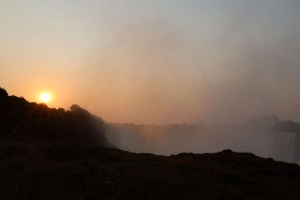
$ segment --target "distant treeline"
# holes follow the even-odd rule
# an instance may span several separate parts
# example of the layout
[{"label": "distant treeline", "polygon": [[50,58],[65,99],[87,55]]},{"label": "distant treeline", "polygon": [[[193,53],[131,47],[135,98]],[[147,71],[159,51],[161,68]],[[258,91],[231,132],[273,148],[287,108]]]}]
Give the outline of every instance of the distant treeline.
[{"label": "distant treeline", "polygon": [[300,124],[290,120],[284,121],[274,115],[266,116],[259,120],[259,119],[252,117],[247,124],[236,124],[230,125],[208,126],[201,124],[197,125],[193,124],[172,124],[163,126],[157,125],[138,125],[129,123],[127,124],[105,124],[102,119],[91,114],[86,110],[77,105],[70,106],[70,110],[50,108],[44,103],[39,104],[26,101],[23,97],[9,96],[6,90],[0,87],[0,135],[10,134],[16,127],[20,135],[27,135],[36,138],[52,140],[67,140],[88,143],[93,143],[103,145],[108,145],[107,138],[113,140],[123,132],[128,136],[134,136],[154,138],[149,136],[164,135],[168,138],[172,138],[179,135],[187,136],[193,134],[197,134],[204,131],[209,132],[231,133],[234,132],[284,132],[288,133],[293,132],[300,132]]},{"label": "distant treeline", "polygon": [[264,116],[262,119],[258,120],[258,119],[253,117],[249,119],[249,124],[252,129],[252,130],[256,131],[273,132],[278,132],[295,133],[300,132],[300,124],[296,122],[289,120],[285,121],[278,118],[278,117],[274,115],[269,115],[271,116]]},{"label": "distant treeline", "polygon": [[16,128],[20,135],[25,135],[40,139],[55,140],[67,140],[77,142],[98,144],[101,145],[108,145],[104,134],[105,128],[105,122],[100,118],[91,114],[86,110],[77,105],[71,106],[70,110],[50,108],[44,103],[39,104],[26,101],[23,97],[9,96],[6,90],[0,87],[0,135],[10,134]]},{"label": "distant treeline", "polygon": [[[300,124],[289,120],[284,122],[274,115],[270,116],[266,116],[259,120],[255,118],[250,118],[249,121],[243,124],[207,125],[183,124],[157,125],[137,124],[127,123],[119,124],[121,123],[108,124],[105,134],[110,143],[123,150],[134,152],[149,152],[157,154],[168,155],[174,154],[185,151],[198,152],[213,152],[228,148],[230,147],[239,151],[249,151],[251,150],[259,153],[263,147],[260,146],[260,136],[269,135],[264,133],[276,133],[271,135],[277,135],[278,132],[283,133],[280,135],[291,135],[288,133],[297,133],[300,138]],[[296,137],[292,144],[298,143]],[[276,146],[276,143],[270,145]],[[265,147],[269,149],[273,147]]]},{"label": "distant treeline", "polygon": [[121,128],[123,131],[126,130],[131,133],[156,134],[166,133],[169,134],[180,134],[187,135],[195,133],[199,133],[204,131],[213,132],[221,132],[225,133],[242,132],[273,132],[296,133],[300,133],[300,124],[296,122],[289,120],[284,121],[280,119],[274,115],[269,115],[261,118],[260,120],[254,117],[251,117],[246,124],[237,124],[215,125],[210,126],[202,124],[202,123],[197,125],[193,124],[180,124],[158,125],[137,124],[127,123],[122,124],[118,123],[110,124],[110,129],[109,131],[113,134],[119,132]]}]

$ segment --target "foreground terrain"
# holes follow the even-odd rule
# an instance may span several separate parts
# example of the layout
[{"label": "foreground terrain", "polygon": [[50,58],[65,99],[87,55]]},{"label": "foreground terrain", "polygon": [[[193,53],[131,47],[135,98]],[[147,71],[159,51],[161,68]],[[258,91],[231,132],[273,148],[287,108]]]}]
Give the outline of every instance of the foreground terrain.
[{"label": "foreground terrain", "polygon": [[39,140],[23,136],[15,138],[5,135],[0,138],[0,199],[4,200],[9,199],[41,199],[45,200],[52,199],[184,199],[300,199],[300,167],[295,164],[290,164],[257,157],[249,153],[236,153],[229,150],[213,154],[198,154],[184,153],[167,157],[150,154],[138,154],[126,152],[116,149],[66,142]]}]

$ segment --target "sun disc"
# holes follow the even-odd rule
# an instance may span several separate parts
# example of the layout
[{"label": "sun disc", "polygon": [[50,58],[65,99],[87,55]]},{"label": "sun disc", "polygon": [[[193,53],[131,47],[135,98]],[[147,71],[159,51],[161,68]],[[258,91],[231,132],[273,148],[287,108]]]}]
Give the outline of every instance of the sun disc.
[{"label": "sun disc", "polygon": [[43,93],[40,95],[40,99],[44,102],[49,102],[51,99],[51,95],[48,93]]}]

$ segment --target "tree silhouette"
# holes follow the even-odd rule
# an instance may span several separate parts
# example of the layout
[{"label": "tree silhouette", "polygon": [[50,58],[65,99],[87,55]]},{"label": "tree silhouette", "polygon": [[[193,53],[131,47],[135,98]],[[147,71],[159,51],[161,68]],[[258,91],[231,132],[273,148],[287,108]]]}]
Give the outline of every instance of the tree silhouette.
[{"label": "tree silhouette", "polygon": [[0,98],[4,98],[8,97],[8,93],[7,92],[4,88],[0,87]]},{"label": "tree silhouette", "polygon": [[86,110],[75,104],[76,105],[71,106],[70,110],[50,108],[45,104],[30,103],[21,97],[9,96],[4,88],[0,88],[0,135],[11,133],[11,131],[17,126],[21,135],[27,135],[35,138],[39,138],[51,140],[69,140],[84,143],[90,143],[103,145],[107,145],[107,142],[104,133],[105,122],[100,118],[91,114]]}]

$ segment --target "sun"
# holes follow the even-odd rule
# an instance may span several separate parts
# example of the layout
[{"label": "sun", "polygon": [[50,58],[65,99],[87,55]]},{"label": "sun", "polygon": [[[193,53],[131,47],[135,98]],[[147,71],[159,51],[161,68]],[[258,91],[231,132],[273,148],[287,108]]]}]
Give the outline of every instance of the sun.
[{"label": "sun", "polygon": [[40,100],[45,103],[49,102],[51,99],[51,95],[48,93],[42,93],[40,96]]}]

